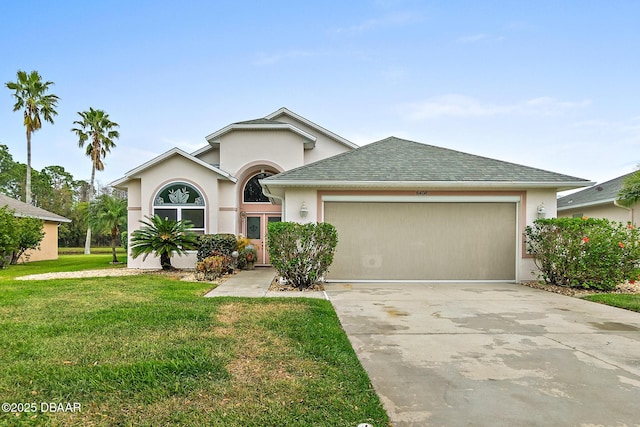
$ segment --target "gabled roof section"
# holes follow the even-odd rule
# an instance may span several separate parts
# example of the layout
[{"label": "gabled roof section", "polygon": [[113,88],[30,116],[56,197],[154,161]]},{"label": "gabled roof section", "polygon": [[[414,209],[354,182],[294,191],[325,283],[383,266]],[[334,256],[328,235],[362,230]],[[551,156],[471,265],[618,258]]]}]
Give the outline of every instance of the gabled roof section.
[{"label": "gabled roof section", "polygon": [[138,178],[141,173],[154,166],[174,156],[181,156],[190,161],[212,171],[224,179],[231,181],[235,183],[237,179],[227,172],[221,169],[203,161],[193,155],[189,154],[178,148],[174,148],[135,168],[127,172],[124,177],[111,183],[110,185],[117,188],[128,181],[132,179]]},{"label": "gabled roof section", "polygon": [[[219,145],[219,138],[228,133],[234,131],[246,131],[265,130],[269,131],[276,130],[287,130],[297,134],[302,137],[305,149],[314,149],[317,138],[301,129],[291,124],[265,118],[244,121],[231,124],[207,136],[206,139],[211,146]],[[204,149],[194,152],[194,156],[200,154]]]},{"label": "gabled roof section", "polygon": [[315,185],[351,186],[355,184],[387,185],[397,187],[417,185],[471,187],[469,186],[522,187],[542,187],[562,189],[578,188],[593,184],[588,180],[507,162],[393,137],[390,137],[357,149],[261,180],[266,186]]},{"label": "gabled roof section", "polygon": [[4,195],[0,194],[0,207],[7,206],[9,209],[14,211],[14,216],[19,217],[31,217],[47,221],[70,223],[71,220],[56,214],[23,202]]},{"label": "gabled roof section", "polygon": [[622,189],[625,179],[638,171],[626,174],[605,182],[596,184],[591,187],[582,190],[562,197],[557,200],[557,206],[558,210],[565,210],[589,206],[611,203],[618,199],[618,193]]},{"label": "gabled roof section", "polygon": [[358,148],[358,146],[350,141],[301,116],[284,107],[283,107],[265,117],[269,119],[275,120],[283,116],[288,116],[314,129],[328,137],[350,148]]}]

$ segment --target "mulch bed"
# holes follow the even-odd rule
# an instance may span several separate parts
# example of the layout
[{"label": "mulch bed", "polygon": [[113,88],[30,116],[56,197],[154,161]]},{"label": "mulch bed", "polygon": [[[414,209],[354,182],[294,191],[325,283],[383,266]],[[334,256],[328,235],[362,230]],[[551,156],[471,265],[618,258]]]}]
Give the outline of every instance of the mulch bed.
[{"label": "mulch bed", "polygon": [[524,281],[520,284],[530,287],[573,297],[582,297],[588,295],[607,293],[626,294],[633,294],[640,293],[640,282],[632,283],[627,282],[619,285],[613,290],[608,292],[600,291],[593,289],[579,289],[553,285],[548,285],[543,282],[535,281]]}]

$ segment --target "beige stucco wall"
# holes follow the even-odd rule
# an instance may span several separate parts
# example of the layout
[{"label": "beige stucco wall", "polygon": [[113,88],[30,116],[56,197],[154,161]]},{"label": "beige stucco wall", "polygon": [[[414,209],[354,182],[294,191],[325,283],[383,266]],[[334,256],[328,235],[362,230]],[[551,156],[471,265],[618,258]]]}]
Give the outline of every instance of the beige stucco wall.
[{"label": "beige stucco wall", "polygon": [[283,115],[276,118],[277,121],[289,123],[306,132],[317,137],[316,146],[310,150],[305,150],[304,155],[304,163],[307,164],[335,155],[352,150],[352,149],[339,142],[338,142],[313,128],[287,115]]},{"label": "beige stucco wall", "polygon": [[207,163],[214,165],[219,165],[220,163],[220,153],[219,149],[211,147],[206,151],[197,156],[199,159]]},{"label": "beige stucco wall", "polygon": [[[219,212],[217,203],[218,195],[218,174],[181,156],[176,155],[144,171],[141,175],[140,180],[130,181],[128,189],[129,201],[128,205],[129,211],[129,233],[135,228],[134,224],[140,225],[139,221],[146,216],[151,216],[153,211],[153,200],[158,191],[172,182],[184,182],[197,188],[202,194],[205,199],[205,233],[215,233],[218,229],[218,216]],[[134,259],[128,254],[128,268],[160,268],[159,258],[150,255],[144,262],[141,257]],[[175,267],[184,268],[194,268],[196,260],[195,251],[186,256],[178,257],[171,261]]]},{"label": "beige stucco wall", "polygon": [[638,222],[638,212],[640,212],[640,203],[633,205],[630,210],[615,206],[612,202],[608,204],[578,208],[560,211],[558,215],[560,217],[572,217],[575,215],[584,216],[594,218],[606,218],[612,221],[620,222],[624,223],[631,222],[635,224]]},{"label": "beige stucco wall", "polygon": [[279,165],[282,170],[287,170],[304,165],[304,151],[303,140],[301,136],[288,130],[261,131],[236,131],[223,135],[220,139],[220,168],[236,176],[240,170],[248,164],[258,161],[270,162]]},{"label": "beige stucco wall", "polygon": [[40,248],[38,249],[26,251],[20,259],[20,262],[24,262],[29,261],[29,262],[47,260],[53,260],[58,259],[58,222],[45,221],[43,225],[44,237],[40,244]]}]

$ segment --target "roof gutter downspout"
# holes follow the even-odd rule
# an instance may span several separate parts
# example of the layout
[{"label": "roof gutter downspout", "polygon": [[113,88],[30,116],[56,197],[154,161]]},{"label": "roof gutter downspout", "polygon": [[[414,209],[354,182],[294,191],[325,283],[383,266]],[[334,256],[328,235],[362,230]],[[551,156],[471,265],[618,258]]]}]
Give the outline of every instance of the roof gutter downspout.
[{"label": "roof gutter downspout", "polygon": [[615,206],[626,210],[630,212],[630,220],[631,224],[634,224],[634,212],[633,208],[627,207],[622,205],[617,201],[619,200],[614,200],[614,204]]},{"label": "roof gutter downspout", "polygon": [[[285,202],[286,204],[284,197],[282,197],[272,194],[268,192],[268,188],[266,186],[262,186],[263,190],[263,194],[267,197],[271,199],[277,199],[281,201],[282,203],[282,214],[286,214],[286,209]],[[286,220],[286,218],[282,218],[282,220]]]}]

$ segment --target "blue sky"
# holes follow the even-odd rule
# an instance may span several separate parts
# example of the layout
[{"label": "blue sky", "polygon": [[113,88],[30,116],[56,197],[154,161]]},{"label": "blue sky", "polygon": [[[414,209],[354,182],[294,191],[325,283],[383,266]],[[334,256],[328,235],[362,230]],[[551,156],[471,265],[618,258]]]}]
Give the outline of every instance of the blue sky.
[{"label": "blue sky", "polygon": [[97,179],[104,185],[122,176],[125,172],[176,146],[190,152],[206,145],[205,136],[233,122],[263,117],[283,106],[360,145],[391,135],[598,181],[604,181],[634,170],[640,161],[640,34],[638,1],[393,1],[164,1],[31,1],[28,12],[22,2],[0,2],[0,143],[8,145],[15,161],[26,162],[26,142],[20,113],[12,112],[13,98],[3,83],[16,80],[16,70],[38,70],[45,80],[55,81],[52,92],[61,97],[54,125],[47,124],[33,136],[33,166],[38,169],[50,165],[62,165],[78,179],[89,179],[90,163],[70,131],[79,111],[102,108],[120,125],[121,136]]}]

